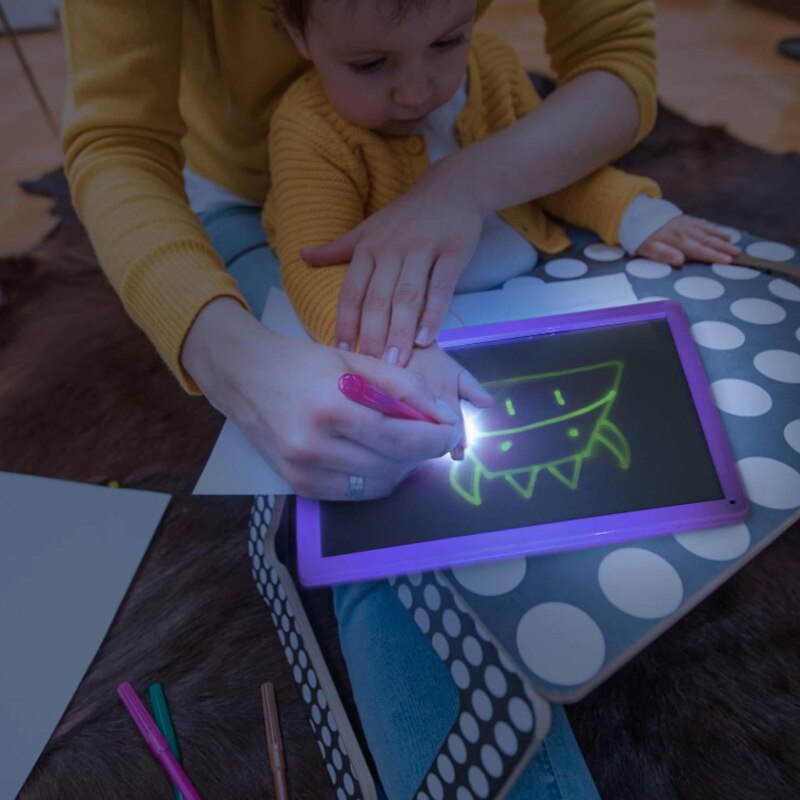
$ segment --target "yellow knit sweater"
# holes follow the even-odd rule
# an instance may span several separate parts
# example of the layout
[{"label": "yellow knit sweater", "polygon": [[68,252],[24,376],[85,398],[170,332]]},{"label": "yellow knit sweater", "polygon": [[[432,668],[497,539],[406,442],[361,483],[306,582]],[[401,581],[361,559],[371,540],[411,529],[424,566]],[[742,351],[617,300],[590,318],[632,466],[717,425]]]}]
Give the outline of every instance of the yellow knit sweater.
[{"label": "yellow knit sweater", "polygon": [[[269,146],[272,185],[263,215],[268,237],[280,260],[282,282],[303,324],[315,338],[329,344],[333,343],[337,302],[348,264],[322,268],[309,267],[299,256],[302,246],[322,244],[338,237],[406,192],[429,166],[423,136],[384,136],[356,126],[342,117],[328,101],[316,71],[311,71],[299,79],[287,92],[272,119]],[[629,175],[608,166],[555,193],[501,211],[502,218],[539,250],[552,254],[570,245],[568,237],[547,214],[594,231],[608,244],[615,244],[624,211],[636,195],[661,196],[658,187],[652,180]],[[541,102],[513,49],[495,36],[475,32],[468,60],[468,99],[456,122],[456,135],[462,147],[503,129],[534,109]]]},{"label": "yellow knit sweater", "polygon": [[[244,302],[186,202],[181,173],[185,161],[196,172],[255,202],[262,202],[269,187],[267,143],[271,116],[284,91],[307,68],[278,26],[268,3],[255,0],[67,0],[61,4],[70,75],[65,100],[63,139],[66,171],[76,208],[89,233],[101,265],[134,321],[152,338],[163,358],[190,392],[198,389],[179,363],[183,340],[200,310],[215,297],[230,296]],[[539,0],[547,27],[546,44],[554,71],[562,83],[589,70],[608,70],[629,83],[640,105],[639,139],[650,130],[655,118],[655,66],[653,8],[649,0]],[[479,11],[485,10],[490,0],[478,0]]]}]

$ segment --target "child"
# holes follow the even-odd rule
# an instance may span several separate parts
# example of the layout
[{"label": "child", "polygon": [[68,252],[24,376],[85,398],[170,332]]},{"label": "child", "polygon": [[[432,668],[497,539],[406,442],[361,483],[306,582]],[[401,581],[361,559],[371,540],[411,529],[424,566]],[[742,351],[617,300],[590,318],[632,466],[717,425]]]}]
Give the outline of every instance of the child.
[{"label": "child", "polygon": [[[288,90],[272,119],[269,150],[272,186],[264,211],[264,222],[281,264],[283,283],[303,323],[316,339],[349,349],[357,344],[336,336],[336,306],[342,287],[356,295],[366,317],[377,293],[390,297],[407,282],[406,264],[359,264],[357,281],[345,283],[348,264],[322,269],[309,267],[300,256],[302,247],[332,241],[407,191],[431,164],[468,144],[503,129],[537,107],[540,100],[511,48],[493,36],[474,34],[475,0],[315,0],[278,0],[278,14],[299,51],[315,66]],[[608,244],[622,243],[627,251],[677,265],[687,258],[726,262],[739,252],[714,225],[684,215],[674,205],[660,199],[659,187],[652,181],[607,167],[560,191],[486,216],[474,256],[459,277],[457,290],[488,289],[535,266],[538,252],[555,253],[570,245],[566,234],[548,215],[593,230]],[[380,338],[360,336],[357,349],[393,363],[420,362],[419,347],[385,347],[388,315]],[[425,314],[415,344],[426,345],[433,339],[424,328]]]}]

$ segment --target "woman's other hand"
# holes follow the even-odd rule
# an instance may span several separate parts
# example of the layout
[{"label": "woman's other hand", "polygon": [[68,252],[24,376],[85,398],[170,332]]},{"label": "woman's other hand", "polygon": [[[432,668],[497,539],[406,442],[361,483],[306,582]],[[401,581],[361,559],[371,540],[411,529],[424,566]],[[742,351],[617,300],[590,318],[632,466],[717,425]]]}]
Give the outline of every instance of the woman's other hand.
[{"label": "woman's other hand", "polygon": [[431,167],[408,192],[335,241],[318,247],[304,249],[300,254],[311,266],[325,266],[349,261],[350,265],[340,294],[335,339],[337,346],[381,358],[390,364],[406,365],[414,344],[424,348],[433,342],[444,318],[460,274],[469,262],[478,243],[485,213],[476,192],[470,190],[451,160],[445,159]]}]

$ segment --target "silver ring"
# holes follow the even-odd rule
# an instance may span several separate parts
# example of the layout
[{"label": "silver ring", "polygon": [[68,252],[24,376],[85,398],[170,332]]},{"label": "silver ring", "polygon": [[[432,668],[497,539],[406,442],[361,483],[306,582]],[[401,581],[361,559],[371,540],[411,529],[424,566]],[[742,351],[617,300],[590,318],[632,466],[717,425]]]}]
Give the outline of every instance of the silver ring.
[{"label": "silver ring", "polygon": [[355,501],[363,499],[364,495],[365,481],[364,477],[353,474],[348,475],[348,487],[346,499],[351,501]]}]

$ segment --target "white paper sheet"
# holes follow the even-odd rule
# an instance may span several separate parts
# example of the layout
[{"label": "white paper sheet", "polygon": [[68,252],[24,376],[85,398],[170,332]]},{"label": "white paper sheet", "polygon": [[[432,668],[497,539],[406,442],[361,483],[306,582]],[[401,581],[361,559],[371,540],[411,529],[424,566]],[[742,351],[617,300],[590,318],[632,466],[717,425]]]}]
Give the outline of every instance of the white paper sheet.
[{"label": "white paper sheet", "polygon": [[[527,276],[510,280],[500,289],[454,296],[443,327],[450,328],[631,304],[638,302],[632,287],[624,273],[548,284],[538,278]],[[226,421],[205,467],[194,490],[194,494],[224,495],[293,494],[288,484],[267,465],[232,422]],[[309,339],[308,335],[293,310],[286,294],[278,289],[273,289],[268,297],[261,322],[283,335]]]},{"label": "white paper sheet", "polygon": [[15,798],[29,774],[96,653],[169,502],[170,495],[97,486],[0,472],[0,798]]}]

